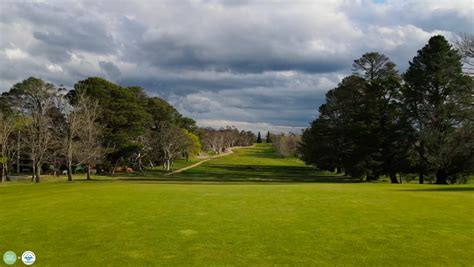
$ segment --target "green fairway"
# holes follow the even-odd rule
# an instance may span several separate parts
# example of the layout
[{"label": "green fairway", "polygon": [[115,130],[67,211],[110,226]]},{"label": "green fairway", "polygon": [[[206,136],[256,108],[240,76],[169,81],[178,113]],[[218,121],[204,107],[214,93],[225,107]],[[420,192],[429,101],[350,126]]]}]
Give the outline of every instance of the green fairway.
[{"label": "green fairway", "polygon": [[[242,149],[231,155],[207,162],[200,166],[170,177],[124,177],[115,183],[108,180],[87,182],[52,182],[37,184],[19,182],[0,185],[0,253],[11,250],[19,254],[28,249],[36,253],[38,266],[56,266],[73,265],[92,266],[199,265],[267,265],[280,264],[293,265],[440,266],[472,266],[474,262],[474,188],[473,184],[443,186],[410,184],[394,185],[383,183],[354,183],[349,179],[313,169],[294,159],[280,159],[265,144],[252,148]],[[16,266],[24,265],[17,260]]]}]

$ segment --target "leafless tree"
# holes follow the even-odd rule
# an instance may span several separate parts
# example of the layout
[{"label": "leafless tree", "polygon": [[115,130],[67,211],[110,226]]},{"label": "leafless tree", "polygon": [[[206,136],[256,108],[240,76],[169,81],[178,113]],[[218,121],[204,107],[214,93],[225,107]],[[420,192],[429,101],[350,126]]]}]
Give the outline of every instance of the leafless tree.
[{"label": "leafless tree", "polygon": [[273,143],[272,141],[272,145],[276,152],[283,157],[296,156],[297,152],[298,143],[301,141],[301,136],[290,133],[290,134],[286,135],[282,133],[283,134],[276,135],[272,137]]},{"label": "leafless tree", "polygon": [[99,102],[91,99],[81,92],[76,98],[75,111],[77,113],[75,119],[77,124],[76,135],[77,140],[75,143],[75,157],[77,158],[78,164],[85,164],[87,168],[86,174],[87,180],[91,180],[91,171],[92,167],[97,165],[103,158],[105,154],[105,150],[101,145],[100,139],[101,135],[101,129],[97,122],[99,111]]},{"label": "leafless tree", "polygon": [[20,126],[19,121],[20,123],[20,118],[13,114],[7,114],[1,111],[0,112],[0,137],[1,153],[2,165],[1,182],[4,182],[9,179],[8,174],[8,157],[9,145],[11,142],[10,138],[11,138],[13,132]]},{"label": "leafless tree", "polygon": [[[56,128],[59,128],[56,134],[59,139],[59,150],[66,160],[67,180],[72,182],[72,169],[74,157],[77,150],[77,142],[79,129],[81,128],[80,123],[80,117],[82,114],[82,110],[80,110],[79,105],[73,105],[71,102],[71,96],[67,94],[67,90],[61,90],[56,99],[55,104],[59,112],[60,113],[56,122]],[[78,103],[80,104],[81,96],[78,96]]]},{"label": "leafless tree", "polygon": [[17,96],[19,100],[21,112],[29,118],[29,122],[25,129],[26,139],[30,149],[30,155],[32,162],[33,173],[32,178],[35,182],[40,182],[41,168],[43,164],[51,153],[48,153],[54,143],[54,138],[52,133],[53,127],[50,113],[54,108],[54,101],[57,91],[52,84],[46,83],[44,81],[34,78],[30,78],[16,87],[18,91]]},{"label": "leafless tree", "polygon": [[469,75],[474,75],[474,35],[472,34],[464,33],[460,33],[457,40],[455,41],[455,45],[456,47],[459,51],[463,58],[465,72]]},{"label": "leafless tree", "polygon": [[218,130],[211,128],[201,128],[200,131],[202,132],[201,137],[201,142],[203,150],[212,151],[220,153],[230,147],[237,146],[247,146],[251,145],[255,142],[256,138],[255,134],[249,131],[248,132],[242,131],[239,132],[235,127],[226,127]]}]

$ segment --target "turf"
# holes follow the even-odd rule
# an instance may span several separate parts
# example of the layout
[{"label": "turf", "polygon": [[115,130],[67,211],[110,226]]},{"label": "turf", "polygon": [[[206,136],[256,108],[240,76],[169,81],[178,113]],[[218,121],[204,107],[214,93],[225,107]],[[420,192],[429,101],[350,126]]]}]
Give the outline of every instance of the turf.
[{"label": "turf", "polygon": [[[173,178],[181,181],[146,181],[136,180],[77,182],[52,182],[40,184],[14,183],[0,186],[0,252],[12,250],[19,254],[27,249],[36,252],[38,266],[52,266],[79,265],[83,266],[212,265],[266,265],[281,264],[292,265],[441,266],[471,266],[474,262],[473,246],[474,242],[474,185],[441,186],[408,184],[396,185],[384,184],[350,183],[343,177],[332,177],[334,183],[329,183],[331,174],[317,171],[294,159],[279,159],[265,145],[249,149],[243,149],[231,156],[213,160]],[[245,177],[251,179],[251,183],[239,182]],[[211,172],[207,180],[202,172]]]}]

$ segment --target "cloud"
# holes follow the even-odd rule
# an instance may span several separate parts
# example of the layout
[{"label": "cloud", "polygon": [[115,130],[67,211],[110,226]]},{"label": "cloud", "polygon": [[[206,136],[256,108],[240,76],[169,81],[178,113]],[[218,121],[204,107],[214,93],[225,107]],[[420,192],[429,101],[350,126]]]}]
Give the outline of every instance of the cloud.
[{"label": "cloud", "polygon": [[19,60],[24,59],[28,57],[28,54],[20,49],[5,49],[4,54],[5,52],[6,57],[10,60]]},{"label": "cloud", "polygon": [[303,0],[274,2],[253,0],[239,1],[200,0],[194,1],[97,1],[88,0],[69,2],[49,1],[3,2],[0,14],[0,90],[5,91],[15,83],[29,76],[37,76],[54,83],[72,87],[74,83],[90,76],[101,76],[126,86],[133,85],[143,86],[150,94],[159,95],[167,99],[186,115],[215,126],[225,126],[230,121],[258,129],[280,127],[305,127],[317,114],[318,106],[324,102],[325,93],[336,85],[350,70],[352,61],[368,51],[378,51],[387,55],[404,71],[408,67],[408,62],[433,34],[441,34],[452,39],[454,33],[461,31],[473,33],[472,23],[473,5],[468,1],[441,1],[433,2],[410,0],[307,1]]},{"label": "cloud", "polygon": [[113,79],[114,79],[121,75],[121,71],[120,70],[113,62],[103,61],[99,61],[99,65],[101,69],[105,71],[107,77]]},{"label": "cloud", "polygon": [[305,127],[294,127],[275,125],[269,123],[263,122],[258,122],[256,123],[239,121],[219,120],[199,120],[197,122],[199,126],[205,127],[209,127],[218,129],[222,127],[229,126],[234,126],[240,130],[251,131],[255,133],[259,132],[264,133],[268,131],[275,133],[294,133],[299,134]]}]

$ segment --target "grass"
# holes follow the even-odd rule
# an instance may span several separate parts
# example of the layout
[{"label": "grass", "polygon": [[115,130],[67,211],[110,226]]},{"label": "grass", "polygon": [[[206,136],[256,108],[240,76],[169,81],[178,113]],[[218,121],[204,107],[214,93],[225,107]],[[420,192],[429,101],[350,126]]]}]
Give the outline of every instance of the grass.
[{"label": "grass", "polygon": [[[163,177],[156,177],[157,181],[137,180],[78,182],[52,182],[40,184],[12,183],[0,186],[0,253],[11,249],[18,254],[28,249],[37,253],[37,266],[56,266],[79,265],[83,266],[210,265],[270,265],[277,264],[296,265],[437,266],[472,266],[474,262],[474,185],[439,186],[435,185],[351,183],[343,177],[331,177],[330,173],[319,172],[304,165],[296,159],[280,159],[267,147],[263,145],[255,148],[243,149],[232,155],[210,161],[173,177],[176,181],[158,182]],[[247,176],[251,182],[243,182]]]}]

